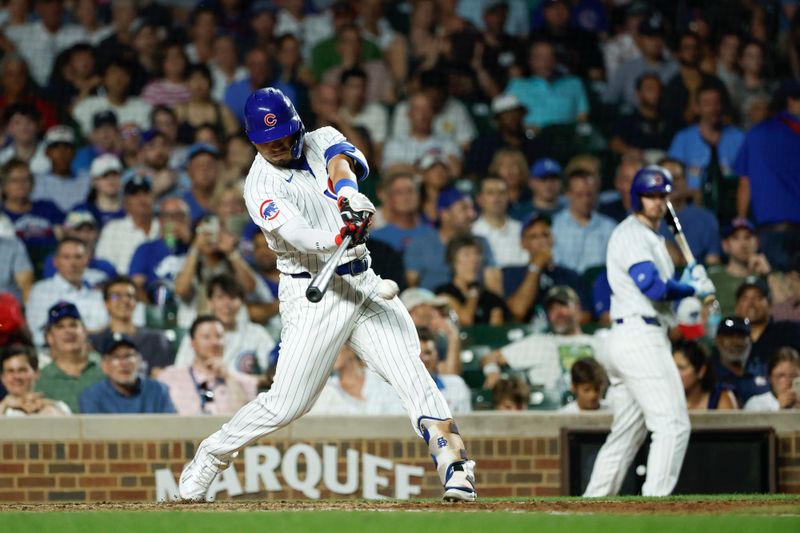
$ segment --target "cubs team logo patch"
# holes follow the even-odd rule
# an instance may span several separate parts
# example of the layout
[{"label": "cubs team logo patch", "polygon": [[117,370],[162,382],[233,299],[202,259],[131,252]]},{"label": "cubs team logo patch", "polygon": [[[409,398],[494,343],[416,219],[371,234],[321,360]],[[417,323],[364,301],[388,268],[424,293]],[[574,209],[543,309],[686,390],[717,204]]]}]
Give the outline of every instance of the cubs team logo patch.
[{"label": "cubs team logo patch", "polygon": [[264,122],[266,126],[271,127],[276,125],[277,123],[277,118],[275,114],[271,113],[267,113],[264,118]]},{"label": "cubs team logo patch", "polygon": [[274,220],[279,214],[279,209],[272,199],[267,199],[261,204],[260,208],[260,212],[263,218],[268,221]]}]

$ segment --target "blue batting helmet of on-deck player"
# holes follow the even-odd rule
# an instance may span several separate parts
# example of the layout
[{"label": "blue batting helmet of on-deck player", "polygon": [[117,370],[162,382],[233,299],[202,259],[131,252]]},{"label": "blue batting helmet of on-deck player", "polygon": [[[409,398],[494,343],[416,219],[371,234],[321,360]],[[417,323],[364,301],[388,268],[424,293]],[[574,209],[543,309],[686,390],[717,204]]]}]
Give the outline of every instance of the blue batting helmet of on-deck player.
[{"label": "blue batting helmet of on-deck player", "polygon": [[657,194],[655,193],[669,194],[673,188],[673,179],[669,171],[662,167],[657,165],[649,165],[639,170],[635,175],[632,181],[630,192],[631,209],[635,212],[639,211],[642,207],[640,197],[643,194]]},{"label": "blue batting helmet of on-deck player", "polygon": [[296,138],[291,148],[291,154],[294,159],[298,159],[302,153],[305,131],[303,124],[291,101],[279,89],[269,87],[255,90],[247,99],[244,110],[246,134],[252,143],[259,144],[273,141],[296,134]]}]

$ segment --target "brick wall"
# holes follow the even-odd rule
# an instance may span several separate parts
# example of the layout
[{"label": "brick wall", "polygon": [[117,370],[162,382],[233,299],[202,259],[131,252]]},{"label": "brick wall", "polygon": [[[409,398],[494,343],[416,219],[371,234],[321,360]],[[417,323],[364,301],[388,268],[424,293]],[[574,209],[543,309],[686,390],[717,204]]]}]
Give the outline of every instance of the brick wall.
[{"label": "brick wall", "polygon": [[[172,418],[167,425],[163,418],[152,424],[131,417],[100,420],[76,416],[68,426],[53,427],[53,422],[29,420],[22,422],[0,421],[0,502],[95,501],[156,500],[156,470],[169,469],[177,480],[184,463],[193,456],[197,444],[221,421],[204,419],[196,421]],[[559,427],[566,425],[588,425],[583,417],[580,424],[558,418],[482,418],[488,415],[476,415],[459,423],[471,456],[479,464],[476,472],[480,495],[485,497],[558,495],[562,494]],[[322,458],[324,445],[338,446],[336,465],[339,479],[346,479],[346,449],[352,449],[404,465],[422,467],[425,475],[411,479],[412,484],[421,486],[421,497],[439,497],[441,486],[424,442],[411,436],[407,426],[390,419],[371,425],[347,419],[328,419],[324,422],[301,422],[294,433],[284,430],[256,444],[275,447],[282,457],[290,447],[299,443],[308,443]],[[785,427],[778,427],[778,488],[780,492],[800,493],[800,422],[796,416],[779,420]],[[240,498],[304,499],[303,492],[289,487],[281,468],[274,471],[282,490],[245,493]],[[379,471],[390,482],[378,491],[391,498],[395,482],[393,469]],[[241,485],[245,486],[245,464],[243,454],[233,463]],[[332,493],[322,482],[317,485],[322,498],[348,496]],[[353,427],[361,427],[361,433],[386,436],[380,439],[347,437],[357,433]],[[608,416],[589,420],[598,427],[608,427]],[[301,456],[296,466],[300,477],[304,475],[305,463]],[[53,439],[54,432],[71,437],[61,442]],[[164,438],[164,434],[184,434],[184,439]],[[360,498],[363,494],[358,490],[349,496]],[[228,498],[222,491],[217,498]]]}]

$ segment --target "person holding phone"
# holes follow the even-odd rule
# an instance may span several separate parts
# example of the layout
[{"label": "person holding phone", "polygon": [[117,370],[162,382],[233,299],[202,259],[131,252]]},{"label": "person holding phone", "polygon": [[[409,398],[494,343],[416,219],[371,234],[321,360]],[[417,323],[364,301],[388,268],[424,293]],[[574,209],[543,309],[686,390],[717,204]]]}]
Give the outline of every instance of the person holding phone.
[{"label": "person holding phone", "polygon": [[791,347],[785,346],[777,350],[768,365],[768,377],[771,391],[751,397],[744,406],[745,411],[778,411],[788,409],[800,409],[800,355],[797,350]]}]

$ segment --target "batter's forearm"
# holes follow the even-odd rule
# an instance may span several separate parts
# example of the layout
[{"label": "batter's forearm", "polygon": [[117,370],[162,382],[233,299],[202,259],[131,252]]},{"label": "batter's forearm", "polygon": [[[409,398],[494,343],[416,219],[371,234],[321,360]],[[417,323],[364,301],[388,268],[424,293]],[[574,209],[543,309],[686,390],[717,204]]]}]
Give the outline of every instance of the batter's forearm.
[{"label": "batter's forearm", "polygon": [[321,230],[311,228],[307,221],[302,217],[297,216],[291,219],[287,222],[277,229],[277,233],[286,241],[299,251],[306,253],[329,253],[335,251],[337,247],[336,240],[337,233]]}]

